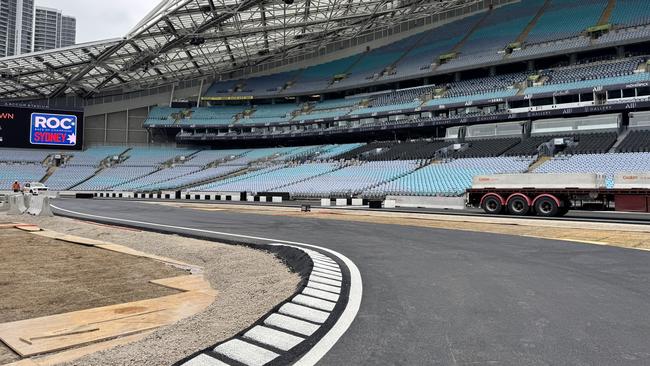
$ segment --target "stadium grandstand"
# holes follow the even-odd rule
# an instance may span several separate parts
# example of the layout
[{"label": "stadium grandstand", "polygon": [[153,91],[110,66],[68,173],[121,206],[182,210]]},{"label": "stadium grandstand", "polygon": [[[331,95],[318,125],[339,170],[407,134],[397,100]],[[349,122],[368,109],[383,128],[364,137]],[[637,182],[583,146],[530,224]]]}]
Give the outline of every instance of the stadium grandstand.
[{"label": "stadium grandstand", "polygon": [[458,196],[471,186],[472,178],[480,174],[543,172],[586,172],[607,174],[610,184],[615,173],[648,168],[643,164],[650,149],[650,58],[650,9],[645,1],[505,0],[410,2],[350,1],[344,5],[326,2],[244,2],[234,5],[218,1],[163,1],[123,38],[0,59],[0,98],[6,107],[83,112],[83,150],[46,149],[30,143],[27,150],[14,146],[0,150],[0,189],[8,189],[13,181],[41,181],[54,190],[155,192],[161,190],[239,192],[283,192],[294,198],[405,196]]}]

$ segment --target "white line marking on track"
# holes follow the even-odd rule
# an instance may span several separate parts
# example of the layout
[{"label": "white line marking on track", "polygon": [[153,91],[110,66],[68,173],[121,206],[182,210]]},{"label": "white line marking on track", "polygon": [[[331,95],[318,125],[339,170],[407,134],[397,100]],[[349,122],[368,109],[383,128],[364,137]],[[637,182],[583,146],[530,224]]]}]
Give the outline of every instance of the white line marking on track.
[{"label": "white line marking on track", "polygon": [[[292,241],[280,240],[239,234],[235,234],[201,229],[169,225],[140,221],[122,219],[83,213],[60,208],[55,205],[51,205],[54,209],[76,215],[99,219],[103,219],[126,223],[143,225],[201,233],[219,235],[277,243],[305,248],[312,248],[336,256],[340,261],[344,263],[350,273],[350,283],[349,296],[347,304],[334,326],[304,355],[299,360],[294,363],[294,366],[314,366],[334,346],[350,327],[357,315],[361,305],[363,290],[363,286],[361,274],[357,266],[348,258],[344,255],[336,251],[326,248],[310,244]],[[317,252],[315,256],[323,256]]]}]

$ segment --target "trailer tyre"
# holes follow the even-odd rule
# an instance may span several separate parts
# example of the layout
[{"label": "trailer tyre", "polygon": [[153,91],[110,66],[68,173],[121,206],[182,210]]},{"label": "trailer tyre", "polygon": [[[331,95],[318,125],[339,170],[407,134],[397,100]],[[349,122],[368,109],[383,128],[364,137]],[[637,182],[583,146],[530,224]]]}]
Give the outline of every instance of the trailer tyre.
[{"label": "trailer tyre", "polygon": [[530,206],[527,200],[524,197],[518,196],[510,198],[507,204],[508,211],[511,215],[522,216],[527,215],[530,211]]},{"label": "trailer tyre", "polygon": [[540,197],[535,203],[535,210],[538,216],[545,217],[553,217],[558,216],[560,208],[554,199],[550,197]]},{"label": "trailer tyre", "polygon": [[485,197],[483,201],[483,207],[482,207],[485,212],[489,214],[501,214],[504,208],[502,203],[499,197],[492,195],[488,195],[490,196]]}]

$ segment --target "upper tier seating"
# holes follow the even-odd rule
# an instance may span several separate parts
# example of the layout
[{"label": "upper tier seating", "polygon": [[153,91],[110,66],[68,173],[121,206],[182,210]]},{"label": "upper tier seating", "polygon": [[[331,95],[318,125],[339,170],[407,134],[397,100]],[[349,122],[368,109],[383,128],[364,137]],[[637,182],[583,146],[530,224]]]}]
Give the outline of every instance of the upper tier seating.
[{"label": "upper tier seating", "polygon": [[383,77],[386,79],[393,77],[402,77],[410,75],[416,75],[430,72],[432,69],[432,64],[439,62],[439,57],[453,50],[456,45],[460,42],[470,29],[472,29],[483,17],[484,13],[473,15],[428,31],[423,34],[417,46],[409,51],[397,64],[395,74]]},{"label": "upper tier seating", "polygon": [[438,69],[441,69],[490,62],[499,60],[503,58],[504,54],[498,52],[504,50],[509,44],[514,42],[520,34],[534,17],[546,0],[528,0],[495,9],[482,21],[480,25],[468,38],[460,49],[460,54],[458,58],[452,60]]},{"label": "upper tier seating", "polygon": [[427,86],[417,87],[413,88],[398,90],[375,97],[370,104],[374,107],[380,107],[414,102],[415,101],[420,101],[421,103],[423,95],[431,94],[435,91],[436,87],[435,85],[429,85]]},{"label": "upper tier seating", "polygon": [[646,172],[650,171],[650,153],[610,153],[606,154],[587,154],[557,157],[543,164],[534,171],[537,173],[592,173],[605,174],[607,178],[607,188],[613,188],[614,184],[614,178],[617,173],[627,173]]},{"label": "upper tier seating", "polygon": [[633,26],[645,24],[650,24],[650,2],[646,0],[617,0],[614,8],[611,14],[610,21],[611,24],[622,26]]},{"label": "upper tier seating", "polygon": [[559,39],[574,37],[578,35],[589,27],[597,25],[598,21],[606,6],[606,1],[598,0],[552,0],[550,7],[545,11],[529,34],[526,43],[537,43],[546,42]]},{"label": "upper tier seating", "polygon": [[287,90],[293,93],[298,93],[317,90],[323,90],[328,87],[335,76],[343,73],[346,71],[362,57],[362,55],[355,55],[350,57],[345,58],[313,66],[303,69],[296,78],[293,85]]},{"label": "upper tier seating", "polygon": [[448,90],[446,96],[451,97],[465,96],[488,93],[495,91],[500,91],[512,89],[518,83],[525,81],[527,77],[527,73],[514,73],[503,75],[472,79],[455,82],[447,85]]},{"label": "upper tier seating", "polygon": [[371,158],[372,156],[381,153],[385,149],[395,144],[395,142],[374,142],[358,147],[336,157],[336,159],[343,160],[351,160],[355,159],[364,160]]},{"label": "upper tier seating", "polygon": [[650,130],[631,130],[622,142],[617,148],[617,152],[650,152]]},{"label": "upper tier seating", "polygon": [[460,159],[444,163],[428,165],[405,176],[369,190],[364,195],[369,196],[404,195],[452,196],[461,195],[470,187],[474,176],[479,175],[503,173],[521,173],[526,171],[533,160],[513,157],[494,157],[492,158],[482,158]]},{"label": "upper tier seating", "polygon": [[530,87],[526,89],[525,93],[530,94],[547,93],[575,89],[593,88],[594,87],[606,85],[629,84],[646,81],[650,80],[650,73],[644,72],[629,75],[614,77],[608,77],[596,79],[571,82],[559,84],[552,84]]},{"label": "upper tier seating", "polygon": [[288,192],[294,197],[301,197],[320,198],[332,196],[351,196],[362,192],[375,186],[397,178],[412,171],[417,168],[418,164],[414,161],[382,161],[378,162],[365,162],[352,165],[290,185],[280,187],[272,190],[278,192]]},{"label": "upper tier seating", "polygon": [[189,160],[184,163],[185,167],[186,166],[202,167],[215,162],[219,162],[231,160],[241,156],[246,153],[252,151],[249,149],[232,149],[230,150],[204,150],[197,153],[191,156]]}]

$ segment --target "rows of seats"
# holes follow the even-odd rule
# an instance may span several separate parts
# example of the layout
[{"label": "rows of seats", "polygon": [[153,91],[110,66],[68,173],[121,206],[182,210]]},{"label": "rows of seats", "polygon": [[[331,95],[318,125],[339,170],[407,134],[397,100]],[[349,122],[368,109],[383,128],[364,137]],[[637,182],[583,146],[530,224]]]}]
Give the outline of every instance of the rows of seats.
[{"label": "rows of seats", "polygon": [[537,43],[546,42],[558,39],[573,37],[584,31],[588,28],[597,24],[605,8],[606,2],[599,0],[552,0],[550,5],[542,15],[535,26],[530,32],[526,41],[528,43]]},{"label": "rows of seats", "polygon": [[368,157],[364,160],[373,161],[406,160],[427,160],[435,158],[438,150],[450,145],[450,143],[442,141],[431,141],[422,140],[418,141],[408,141],[394,144],[383,150],[379,153]]},{"label": "rows of seats", "polygon": [[610,23],[619,26],[633,26],[650,23],[650,3],[646,0],[617,0],[610,17]]},{"label": "rows of seats", "polygon": [[168,179],[162,180],[137,187],[140,190],[161,190],[176,189],[193,185],[200,184],[207,181],[212,181],[217,179],[246,169],[246,165],[224,165],[205,169]]},{"label": "rows of seats", "polygon": [[[531,73],[527,72],[514,73],[462,80],[441,85],[430,85],[393,91],[373,97],[353,97],[327,100],[299,105],[291,103],[250,106],[222,106],[194,108],[182,118],[174,122],[181,126],[204,125],[221,126],[255,124],[269,124],[293,121],[297,122],[322,119],[413,109],[421,106],[432,107],[481,100],[501,99],[517,95]],[[650,80],[650,72],[635,72],[643,58],[635,57],[622,60],[614,60],[542,70],[536,74],[542,76],[543,84],[530,86],[523,90],[525,94],[535,94],[618,84],[631,84]],[[422,101],[434,96],[423,104]],[[156,116],[160,113],[155,107]]]},{"label": "rows of seats", "polygon": [[630,59],[602,62],[545,70],[539,73],[550,78],[545,84],[562,84],[587,80],[601,79],[611,77],[617,77],[633,75],[639,64],[643,60],[639,58],[632,58]]},{"label": "rows of seats", "polygon": [[119,185],[129,182],[157,171],[159,168],[151,166],[120,166],[116,166],[107,168],[101,171],[88,180],[73,188],[76,191],[93,191],[106,190]]},{"label": "rows of seats", "polygon": [[105,159],[119,156],[126,151],[126,147],[105,146],[107,147],[93,147],[83,151],[70,153],[72,154],[72,158],[66,162],[66,166],[87,166],[96,167]]},{"label": "rows of seats", "polygon": [[509,74],[472,79],[454,82],[447,85],[448,90],[446,94],[449,97],[467,96],[479,94],[484,94],[489,92],[500,91],[514,88],[516,84],[525,81],[528,75],[527,73],[512,73]]},{"label": "rows of seats", "polygon": [[594,173],[607,175],[607,186],[613,189],[614,182],[614,178],[617,173],[634,172],[650,172],[650,153],[609,153],[607,154],[587,154],[556,157],[549,161],[543,164],[534,171],[537,173]]},{"label": "rows of seats", "polygon": [[342,160],[352,160],[354,159],[365,160],[370,158],[374,155],[380,154],[384,149],[388,148],[397,142],[386,142],[382,141],[380,142],[372,142],[368,144],[364,145],[348,151],[336,157],[337,159]]},{"label": "rows of seats", "polygon": [[434,85],[426,85],[428,86],[417,87],[393,91],[376,97],[371,101],[371,105],[375,107],[379,107],[413,102],[417,100],[422,101],[425,95],[432,95],[437,87]]},{"label": "rows of seats", "polygon": [[114,190],[120,191],[121,190],[127,191],[140,189],[140,188],[162,182],[174,179],[197,172],[202,168],[184,166],[180,165],[156,171],[151,174],[144,176],[134,180],[111,187]]},{"label": "rows of seats", "polygon": [[314,159],[321,160],[328,160],[333,159],[347,153],[351,151],[365,146],[365,143],[353,143],[349,144],[342,144],[328,145],[328,147],[320,152],[314,156]]},{"label": "rows of seats", "polygon": [[444,28],[435,28],[423,34],[417,46],[409,51],[406,55],[400,59],[396,66],[395,74],[384,76],[383,79],[389,79],[392,77],[403,77],[409,75],[416,75],[426,73],[431,71],[433,66],[439,63],[438,58],[442,55],[451,52],[471,29],[483,18],[484,14],[480,13],[453,22],[442,26]]},{"label": "rows of seats", "polygon": [[650,152],[650,130],[631,130],[622,142],[617,147],[617,151],[626,153],[633,152]]},{"label": "rows of seats", "polygon": [[187,157],[197,152],[196,150],[190,150],[170,148],[133,148],[126,153],[128,159],[122,163],[122,166],[153,166],[162,164],[175,158],[183,156]]},{"label": "rows of seats", "polygon": [[376,162],[361,162],[347,166],[337,170],[289,185],[276,188],[274,191],[290,193],[293,198],[317,198],[333,196],[353,196],[373,187],[407,174],[417,168],[419,162],[413,161],[380,161]]},{"label": "rows of seats", "polygon": [[329,172],[338,168],[338,165],[333,163],[309,163],[307,164],[293,165],[272,170],[264,173],[254,172],[246,174],[229,181],[220,182],[216,182],[201,188],[204,189],[209,188],[209,190],[229,192],[267,192],[271,190],[298,182]]},{"label": "rows of seats", "polygon": [[514,42],[534,17],[546,0],[528,0],[495,9],[481,22],[479,27],[471,34],[459,50],[460,54],[458,58],[451,61],[445,66],[455,66],[484,63],[501,59],[504,55],[499,52],[505,49],[509,44]]},{"label": "rows of seats", "polygon": [[471,187],[473,177],[477,175],[504,173],[521,173],[526,171],[532,162],[532,159],[528,159],[509,157],[496,157],[494,158],[475,158],[454,160],[446,163],[437,163],[426,166],[400,178],[369,190],[364,193],[368,196],[404,195],[435,196],[456,196],[464,193],[466,189]]},{"label": "rows of seats", "polygon": [[578,143],[576,146],[572,146],[565,151],[568,154],[602,154],[608,152],[617,141],[618,135],[616,132],[606,132],[604,133],[591,133],[575,135],[573,137],[574,141]]},{"label": "rows of seats", "polygon": [[628,75],[613,77],[608,77],[570,82],[558,84],[550,84],[530,87],[525,90],[525,94],[532,94],[545,93],[575,89],[593,88],[594,87],[608,85],[629,84],[646,81],[650,80],[650,73],[646,72],[641,72]]},{"label": "rows of seats", "polygon": [[201,167],[206,166],[212,163],[225,161],[232,160],[247,153],[251,151],[250,149],[228,149],[226,150],[204,150],[197,153],[189,157],[189,159],[183,164],[186,166]]},{"label": "rows of seats", "polygon": [[[39,164],[15,164],[0,162],[0,191],[5,190],[10,190],[13,183],[17,181],[22,184],[28,182],[37,182],[41,180],[47,172],[47,168]],[[3,156],[1,160],[5,160]]]},{"label": "rows of seats", "polygon": [[48,177],[45,183],[51,191],[52,190],[57,191],[68,190],[93,176],[99,168],[97,166],[87,165],[67,165],[67,164],[56,169],[50,177]]},{"label": "rows of seats", "polygon": [[53,151],[49,150],[16,149],[0,149],[0,161],[5,162],[28,163],[42,163],[50,155],[54,153]]},{"label": "rows of seats", "polygon": [[475,140],[466,142],[466,148],[451,153],[450,157],[459,158],[488,157],[495,157],[503,154],[515,145],[520,142],[520,138],[499,138],[497,139]]},{"label": "rows of seats", "polygon": [[[355,87],[366,82],[422,75],[435,69],[439,71],[497,61],[508,57],[513,58],[527,57],[544,53],[550,54],[610,41],[612,35],[621,39],[639,38],[644,35],[633,32],[617,33],[621,30],[650,24],[650,4],[644,0],[617,0],[608,21],[615,27],[599,39],[593,40],[585,34],[586,29],[597,25],[607,6],[603,0],[551,0],[537,21],[527,34],[522,48],[514,50],[511,56],[505,55],[504,48],[518,39],[547,1],[543,0],[526,0],[471,15],[360,54],[296,70],[277,73],[272,75],[251,77],[245,80],[216,81],[207,92],[208,96],[237,95],[275,96],[279,93],[287,94],[313,92],[321,92],[329,88]],[[448,62],[440,64],[438,57],[455,52]],[[343,79],[335,78],[346,75]]]}]

